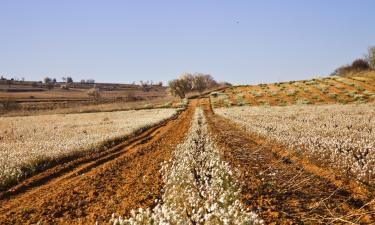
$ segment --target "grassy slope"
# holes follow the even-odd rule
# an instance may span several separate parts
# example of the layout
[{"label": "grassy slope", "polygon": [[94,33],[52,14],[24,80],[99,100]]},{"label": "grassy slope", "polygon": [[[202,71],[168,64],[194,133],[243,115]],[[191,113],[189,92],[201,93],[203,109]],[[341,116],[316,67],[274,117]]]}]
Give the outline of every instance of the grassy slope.
[{"label": "grassy slope", "polygon": [[365,103],[375,101],[375,71],[363,72],[344,77],[337,77],[337,76],[305,80],[266,84],[239,86],[229,87],[221,91],[211,93],[211,101],[214,107],[224,107],[246,105],[279,105],[304,104],[333,104],[338,103],[342,104],[353,103]]}]

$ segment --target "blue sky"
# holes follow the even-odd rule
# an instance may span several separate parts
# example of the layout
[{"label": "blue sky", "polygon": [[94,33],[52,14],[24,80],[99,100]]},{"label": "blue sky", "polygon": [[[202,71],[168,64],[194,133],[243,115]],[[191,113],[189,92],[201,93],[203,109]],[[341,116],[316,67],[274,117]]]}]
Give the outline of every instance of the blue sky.
[{"label": "blue sky", "polygon": [[247,1],[196,0],[188,1],[141,0],[127,1],[66,0],[62,1],[44,0],[0,0],[0,73],[7,76],[24,77],[28,80],[40,80],[46,76],[59,78],[69,75],[75,79],[90,78],[103,82],[117,82],[126,83],[142,80],[167,81],[185,72],[197,72],[210,73],[218,80],[223,80],[238,84],[247,84],[299,79],[327,75],[337,67],[363,55],[369,45],[375,45],[375,0],[291,0],[287,1],[269,0]]}]

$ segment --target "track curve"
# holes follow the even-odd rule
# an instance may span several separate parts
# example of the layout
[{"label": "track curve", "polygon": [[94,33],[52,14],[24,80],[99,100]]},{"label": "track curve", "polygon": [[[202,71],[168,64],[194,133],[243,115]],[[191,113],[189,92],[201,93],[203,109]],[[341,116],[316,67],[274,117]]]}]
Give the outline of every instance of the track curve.
[{"label": "track curve", "polygon": [[36,223],[43,224],[93,224],[97,221],[101,223],[108,221],[112,213],[123,215],[129,214],[131,209],[136,209],[140,207],[150,207],[160,195],[160,191],[163,185],[159,171],[161,163],[169,159],[174,148],[182,141],[188,130],[197,102],[193,100],[185,111],[181,112],[177,117],[151,128],[132,138],[104,152],[77,159],[54,167],[32,177],[13,188],[5,192],[0,193],[0,224],[32,224]]}]

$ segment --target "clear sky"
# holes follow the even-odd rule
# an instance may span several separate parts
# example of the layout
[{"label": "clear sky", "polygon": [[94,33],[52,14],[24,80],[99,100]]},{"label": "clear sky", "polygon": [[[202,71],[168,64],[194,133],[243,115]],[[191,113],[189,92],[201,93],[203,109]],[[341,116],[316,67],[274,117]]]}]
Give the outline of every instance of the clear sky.
[{"label": "clear sky", "polygon": [[308,78],[331,73],[335,68],[363,55],[369,45],[375,45],[375,0],[260,0],[256,1],[202,0],[179,1],[151,0],[118,1],[110,0],[23,0],[0,0],[0,73],[7,76],[24,77],[28,80],[40,80],[46,76],[59,78],[69,75],[75,79],[90,78],[103,82],[117,82],[126,83],[142,80],[167,81],[184,72],[197,72],[210,73],[218,80],[223,80],[238,84],[246,84]]}]

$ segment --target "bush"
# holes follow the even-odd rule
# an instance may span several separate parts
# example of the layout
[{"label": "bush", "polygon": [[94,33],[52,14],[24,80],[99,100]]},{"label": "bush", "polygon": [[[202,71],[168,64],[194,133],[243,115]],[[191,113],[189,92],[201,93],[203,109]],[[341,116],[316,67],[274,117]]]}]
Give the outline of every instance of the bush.
[{"label": "bush", "polygon": [[352,70],[359,70],[357,71],[368,70],[370,68],[369,65],[369,64],[366,60],[362,59],[358,59],[354,61],[353,61],[351,66]]},{"label": "bush", "polygon": [[361,59],[357,59],[353,61],[351,65],[345,65],[338,68],[330,75],[337,76],[335,75],[342,76],[348,74],[348,73],[357,72],[368,70],[370,69],[369,60]]}]

